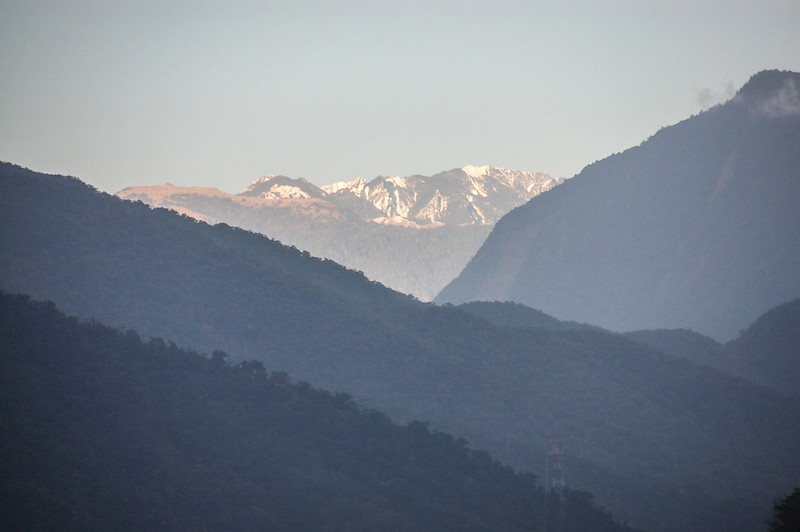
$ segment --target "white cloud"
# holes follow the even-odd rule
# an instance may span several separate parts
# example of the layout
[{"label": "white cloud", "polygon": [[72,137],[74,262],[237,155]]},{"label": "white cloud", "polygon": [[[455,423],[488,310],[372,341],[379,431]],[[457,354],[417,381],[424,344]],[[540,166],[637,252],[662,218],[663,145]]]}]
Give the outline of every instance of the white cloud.
[{"label": "white cloud", "polygon": [[800,93],[793,78],[789,78],[777,92],[769,98],[759,103],[758,110],[761,113],[771,117],[780,117],[800,115]]}]

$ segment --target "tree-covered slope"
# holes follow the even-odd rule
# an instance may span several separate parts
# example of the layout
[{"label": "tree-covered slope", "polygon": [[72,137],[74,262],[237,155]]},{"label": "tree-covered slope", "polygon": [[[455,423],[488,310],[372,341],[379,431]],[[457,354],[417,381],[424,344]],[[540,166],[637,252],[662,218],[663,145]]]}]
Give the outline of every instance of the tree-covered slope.
[{"label": "tree-covered slope", "polygon": [[[7,530],[475,530],[541,530],[548,518],[554,527],[559,517],[558,498],[548,497],[549,511],[545,518],[546,494],[533,475],[516,473],[450,435],[431,431],[419,421],[401,428],[376,411],[358,409],[346,394],[333,394],[310,387],[307,383],[291,384],[285,374],[265,371],[263,364],[251,361],[230,367],[221,351],[209,358],[154,338],[144,343],[135,332],[121,333],[96,323],[84,323],[64,316],[51,304],[33,302],[24,297],[0,294],[0,519]],[[617,531],[625,529],[592,504],[588,493],[564,492],[565,530]]]},{"label": "tree-covered slope", "polygon": [[755,75],[732,100],[656,133],[640,145],[587,166],[580,174],[504,216],[463,272],[438,295],[435,302],[517,301],[562,319],[591,323],[616,331],[665,328],[687,328],[724,342],[733,338],[741,327],[776,305],[800,296],[800,121],[800,73],[767,71]]},{"label": "tree-covered slope", "polygon": [[176,214],[101,194],[73,178],[42,175],[4,163],[0,171],[0,289],[53,301],[68,313],[207,352],[222,348],[236,361],[258,359],[268,367],[331,390],[350,392],[361,405],[382,410],[399,420],[427,419],[438,429],[453,433],[516,467],[542,472],[550,434],[558,434],[564,444],[570,486],[590,491],[619,518],[652,530],[720,530],[734,522],[762,523],[770,500],[791,488],[800,471],[796,456],[800,454],[799,407],[767,389],[652,351],[626,339],[597,330],[553,330],[499,326],[455,308],[422,304],[328,261],[319,260],[256,234],[222,225],[212,226]]}]

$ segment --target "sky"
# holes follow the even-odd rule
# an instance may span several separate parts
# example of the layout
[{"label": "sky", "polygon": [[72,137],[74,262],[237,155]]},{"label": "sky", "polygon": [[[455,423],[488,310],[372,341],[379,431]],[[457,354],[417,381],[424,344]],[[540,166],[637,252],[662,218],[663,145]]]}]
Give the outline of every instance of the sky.
[{"label": "sky", "polygon": [[757,71],[773,68],[800,71],[800,0],[634,0],[488,1],[454,0],[250,1],[0,0],[0,159],[43,172],[73,175],[110,194],[130,185],[170,183],[183,186],[211,186],[236,194],[258,177],[278,173],[323,185],[362,177],[424,175],[468,165],[491,165],[569,178],[594,161],[636,145],[659,130],[729,98]]}]

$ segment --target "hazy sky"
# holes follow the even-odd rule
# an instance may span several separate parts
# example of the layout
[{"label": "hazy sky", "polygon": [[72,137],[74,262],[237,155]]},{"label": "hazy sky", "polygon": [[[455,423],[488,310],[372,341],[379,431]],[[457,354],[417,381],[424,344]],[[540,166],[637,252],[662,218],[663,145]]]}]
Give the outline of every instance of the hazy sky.
[{"label": "hazy sky", "polygon": [[111,193],[127,185],[163,183],[212,186],[236,193],[257,177],[278,172],[322,185],[361,176],[426,174],[470,164],[549,172],[557,177],[571,177],[587,164],[640,143],[663,126],[675,123],[727,98],[760,69],[775,68],[800,71],[800,0],[452,1],[202,1],[0,0],[0,158],[35,170],[72,175]]}]

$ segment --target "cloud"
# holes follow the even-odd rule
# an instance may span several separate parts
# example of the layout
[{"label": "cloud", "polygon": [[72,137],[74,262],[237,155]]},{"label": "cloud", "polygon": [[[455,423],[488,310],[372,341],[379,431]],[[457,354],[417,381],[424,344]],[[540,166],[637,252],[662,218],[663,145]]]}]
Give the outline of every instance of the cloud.
[{"label": "cloud", "polygon": [[788,78],[784,83],[772,96],[760,102],[757,107],[757,111],[761,114],[771,117],[800,116],[800,93],[794,79]]},{"label": "cloud", "polygon": [[695,90],[696,103],[704,110],[728,100],[732,98],[735,94],[735,89],[732,81],[728,81],[725,86],[721,91],[716,91],[706,87]]}]

